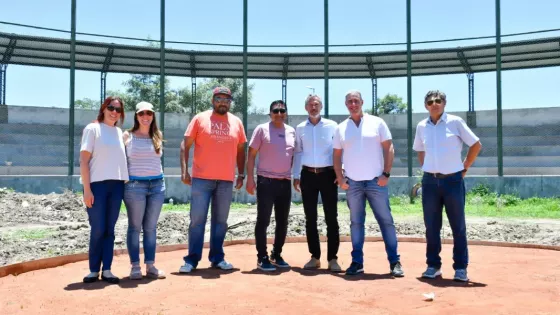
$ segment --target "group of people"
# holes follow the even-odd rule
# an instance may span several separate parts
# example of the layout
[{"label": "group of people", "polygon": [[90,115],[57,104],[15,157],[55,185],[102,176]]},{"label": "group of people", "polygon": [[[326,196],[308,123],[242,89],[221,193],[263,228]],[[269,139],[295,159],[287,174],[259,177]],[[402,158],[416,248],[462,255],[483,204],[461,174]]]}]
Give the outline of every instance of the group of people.
[{"label": "group of people", "polygon": [[[212,108],[194,116],[188,125],[181,147],[181,181],[191,187],[190,223],[188,231],[188,252],[179,273],[193,273],[202,258],[206,222],[209,208],[211,220],[208,258],[212,268],[230,270],[234,268],[225,258],[223,247],[234,186],[237,190],[243,187],[257,199],[257,218],[255,233],[258,270],[268,271],[291,267],[281,254],[286,239],[293,189],[301,193],[306,221],[306,234],[310,258],[303,268],[316,269],[321,267],[321,247],[317,226],[319,196],[322,202],[327,229],[327,268],[333,272],[342,272],[337,256],[340,242],[337,205],[339,188],[345,191],[351,219],[352,261],[345,271],[348,276],[363,273],[366,206],[367,200],[379,225],[384,242],[391,276],[404,277],[389,199],[388,187],[394,156],[391,131],[381,118],[362,112],[363,100],[360,91],[350,90],[344,98],[350,116],[339,124],[321,116],[322,100],[318,95],[309,95],[304,102],[309,117],[294,128],[285,123],[288,113],[287,105],[283,100],[272,101],[269,109],[270,121],[257,126],[249,140],[247,157],[245,147],[248,141],[241,119],[229,112],[232,101],[231,91],[225,86],[213,89]],[[128,215],[127,245],[131,263],[130,279],[142,279],[139,252],[139,234],[142,229],[147,277],[165,279],[165,273],[155,267],[156,228],[165,193],[161,160],[163,136],[157,127],[153,106],[145,101],[137,104],[133,128],[123,133],[116,123],[124,119],[122,99],[110,97],[103,104],[96,122],[84,128],[80,158],[85,203],[87,207],[91,229],[89,257],[90,273],[83,282],[96,282],[103,261],[102,279],[111,283],[120,281],[111,272],[115,225],[123,198]],[[454,242],[453,256],[454,280],[467,281],[468,255],[465,216],[465,190],[463,178],[479,153],[481,146],[479,139],[460,117],[445,113],[446,95],[440,91],[429,91],[423,100],[430,116],[418,123],[413,147],[424,172],[422,180],[422,201],[426,231],[426,270],[421,277],[430,278],[441,276],[441,240],[442,214],[444,205],[453,232]],[[273,210],[276,224],[274,243],[270,255],[267,248],[267,231]],[[463,143],[469,146],[466,158],[462,161],[461,154]],[[192,172],[188,167],[189,156],[193,145]]]}]

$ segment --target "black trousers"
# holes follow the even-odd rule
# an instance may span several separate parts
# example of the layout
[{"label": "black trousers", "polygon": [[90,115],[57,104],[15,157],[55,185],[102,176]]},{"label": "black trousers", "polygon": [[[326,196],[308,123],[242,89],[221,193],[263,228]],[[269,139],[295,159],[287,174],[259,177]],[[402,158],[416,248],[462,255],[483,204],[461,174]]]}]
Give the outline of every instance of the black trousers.
[{"label": "black trousers", "polygon": [[303,167],[300,177],[300,184],[305,215],[306,217],[306,231],[308,248],[313,258],[320,259],[321,253],[319,234],[317,229],[318,209],[318,195],[321,194],[327,229],[328,247],[327,260],[336,259],[339,248],[340,241],[339,234],[339,227],[337,219],[338,186],[334,183],[336,176],[334,169],[329,169],[322,172],[316,173],[307,170]]},{"label": "black trousers", "polygon": [[256,191],[257,203],[257,222],[255,228],[255,234],[257,254],[259,260],[268,256],[267,249],[267,229],[269,225],[273,208],[274,207],[276,224],[275,237],[273,248],[272,255],[280,255],[286,238],[288,225],[288,219],[291,203],[291,181],[288,179],[277,179],[260,176],[257,176],[257,187]]}]

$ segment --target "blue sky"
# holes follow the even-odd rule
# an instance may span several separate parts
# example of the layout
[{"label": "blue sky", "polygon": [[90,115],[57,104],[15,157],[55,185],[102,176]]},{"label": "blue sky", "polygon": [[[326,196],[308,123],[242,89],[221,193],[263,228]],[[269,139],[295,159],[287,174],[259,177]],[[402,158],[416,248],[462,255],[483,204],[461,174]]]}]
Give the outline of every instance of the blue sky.
[{"label": "blue sky", "polygon": [[[406,42],[406,0],[329,0],[329,42],[336,44]],[[323,30],[323,0],[287,0],[279,1],[249,0],[249,44],[322,44],[324,39]],[[242,12],[243,0],[166,0],[166,40],[242,44],[243,35]],[[488,0],[454,1],[444,0],[412,0],[412,41],[495,35],[494,1]],[[133,37],[159,39],[159,0],[98,0],[94,1],[78,0],[77,11],[77,31],[84,32]],[[7,104],[18,105],[69,107],[69,70],[9,65],[7,73]],[[503,108],[542,107],[559,106],[560,98],[558,83],[560,67],[502,72]],[[557,15],[560,10],[560,0],[502,0],[502,34],[560,28]],[[70,30],[70,0],[0,0],[0,21],[19,23]],[[424,112],[423,96],[429,89],[439,89],[448,93],[448,111],[468,110],[468,95],[466,74],[412,78],[413,112]],[[344,93],[350,89],[360,89],[365,97],[365,106],[371,108],[371,80],[330,80],[330,114],[347,114],[344,104]],[[306,86],[313,86],[317,94],[324,95],[324,80],[289,80],[288,85],[288,102],[291,114],[304,114],[303,101],[310,90]],[[492,109],[496,107],[496,73],[475,73],[475,109]],[[272,100],[281,98],[281,80],[249,80],[255,84],[253,102],[259,107],[267,107]],[[76,98],[99,99],[99,72],[76,71]],[[406,99],[406,78],[378,79],[378,97],[392,92]],[[34,35],[69,38],[68,34],[10,26],[0,24],[0,31]],[[418,48],[453,47],[477,44],[492,43],[492,39],[486,40],[413,45],[413,49]],[[331,48],[330,51],[374,51],[407,49],[403,46],[371,46],[355,48]],[[129,75],[109,73],[106,89],[123,89],[122,83]],[[250,51],[307,52],[322,51],[322,48],[250,48]],[[183,49],[218,50],[237,50],[241,48],[168,44],[167,47]],[[78,36],[77,39],[144,45],[142,42]],[[558,36],[560,31],[529,36],[505,38],[501,41]],[[190,78],[169,77],[173,87],[190,85]]]}]

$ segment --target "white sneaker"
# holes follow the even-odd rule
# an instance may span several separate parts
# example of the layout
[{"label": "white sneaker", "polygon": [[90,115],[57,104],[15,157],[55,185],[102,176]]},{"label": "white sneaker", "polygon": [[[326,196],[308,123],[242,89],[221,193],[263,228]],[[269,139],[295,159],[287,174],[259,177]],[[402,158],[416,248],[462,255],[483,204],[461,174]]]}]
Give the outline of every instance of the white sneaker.
[{"label": "white sneaker", "polygon": [[214,268],[218,268],[224,270],[229,270],[233,269],[233,265],[225,260],[223,260],[219,263],[214,265],[213,263],[212,266]]},{"label": "white sneaker", "polygon": [[191,264],[187,263],[186,263],[180,267],[179,272],[180,273],[189,273],[193,271],[193,269],[196,269]]}]

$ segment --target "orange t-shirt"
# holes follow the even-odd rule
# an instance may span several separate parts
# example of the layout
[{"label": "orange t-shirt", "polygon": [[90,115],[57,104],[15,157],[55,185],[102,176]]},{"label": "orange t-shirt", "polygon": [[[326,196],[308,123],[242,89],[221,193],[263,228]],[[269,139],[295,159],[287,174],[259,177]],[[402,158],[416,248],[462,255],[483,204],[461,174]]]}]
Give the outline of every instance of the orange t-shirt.
[{"label": "orange t-shirt", "polygon": [[190,121],[184,136],[194,138],[194,153],[192,167],[192,177],[205,179],[218,180],[233,181],[235,177],[235,170],[238,144],[243,144],[247,142],[246,136],[241,120],[230,112],[225,115],[214,114],[212,109],[198,114]]}]

